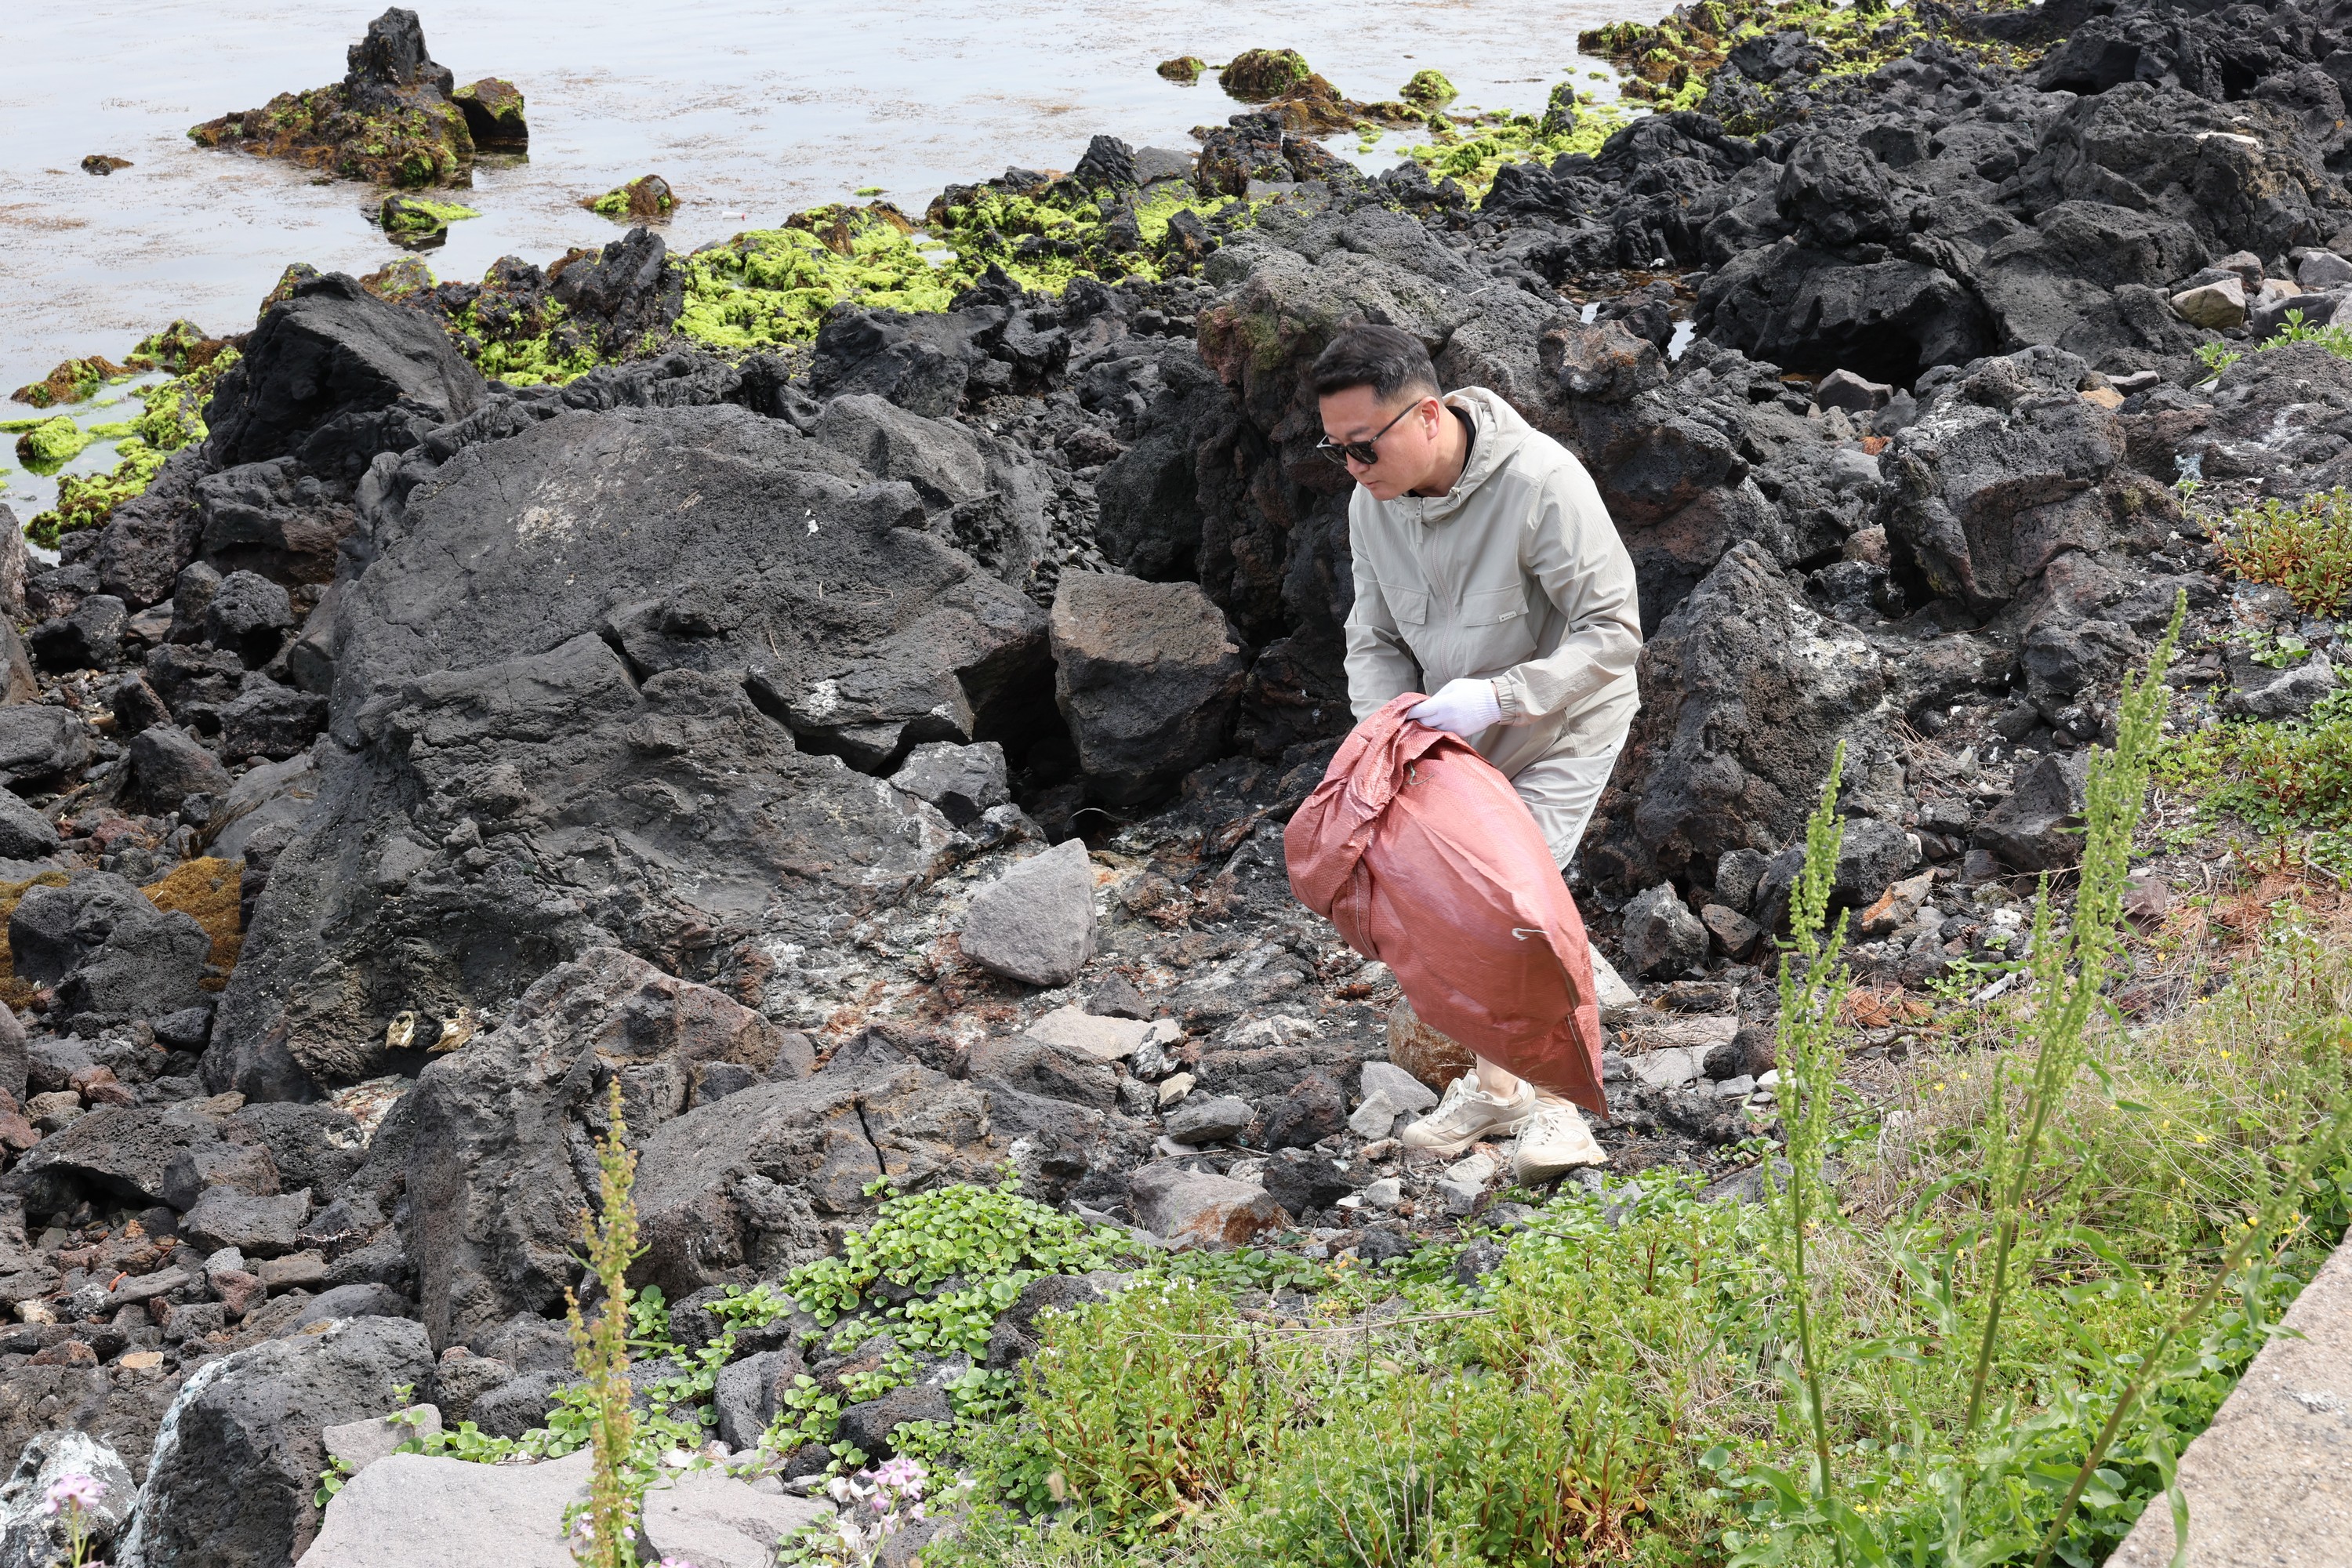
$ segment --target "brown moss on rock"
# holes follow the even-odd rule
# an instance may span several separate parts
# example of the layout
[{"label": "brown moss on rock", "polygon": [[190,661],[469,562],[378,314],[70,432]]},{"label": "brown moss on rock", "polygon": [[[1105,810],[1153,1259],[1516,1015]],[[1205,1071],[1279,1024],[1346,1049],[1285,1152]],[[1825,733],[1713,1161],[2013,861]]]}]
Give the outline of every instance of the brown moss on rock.
[{"label": "brown moss on rock", "polygon": [[1220,71],[1220,86],[1230,96],[1244,102],[1262,103],[1289,94],[1304,84],[1313,73],[1302,55],[1295,49],[1252,49],[1236,54]]},{"label": "brown moss on rock", "polygon": [[193,127],[187,134],[200,145],[287,160],[340,176],[407,187],[468,184],[475,146],[467,112],[453,97],[453,74],[429,58],[415,13],[394,8],[375,20],[365,37],[349,49],[344,80],[306,91],[278,94],[262,108],[225,115]]},{"label": "brown moss on rock", "polygon": [[241,953],[240,897],[243,862],[208,857],[183,862],[163,879],[141,889],[160,910],[187,912],[205,931],[213,942],[207,962],[222,973],[207,976],[200,983],[207,991],[223,989]]},{"label": "brown moss on rock", "polygon": [[42,408],[79,402],[92,396],[109,379],[127,374],[123,368],[100,355],[66,361],[55,367],[44,380],[17,388],[11,396],[14,401]]}]

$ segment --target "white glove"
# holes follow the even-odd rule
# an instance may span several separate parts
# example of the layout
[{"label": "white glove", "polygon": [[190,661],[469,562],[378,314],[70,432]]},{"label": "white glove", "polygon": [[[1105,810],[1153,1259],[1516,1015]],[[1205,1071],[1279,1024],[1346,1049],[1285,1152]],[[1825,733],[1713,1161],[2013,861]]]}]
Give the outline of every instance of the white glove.
[{"label": "white glove", "polygon": [[1462,736],[1474,735],[1501,721],[1500,704],[1491,679],[1458,679],[1448,682],[1441,690],[1406,711],[1405,718],[1431,728]]}]

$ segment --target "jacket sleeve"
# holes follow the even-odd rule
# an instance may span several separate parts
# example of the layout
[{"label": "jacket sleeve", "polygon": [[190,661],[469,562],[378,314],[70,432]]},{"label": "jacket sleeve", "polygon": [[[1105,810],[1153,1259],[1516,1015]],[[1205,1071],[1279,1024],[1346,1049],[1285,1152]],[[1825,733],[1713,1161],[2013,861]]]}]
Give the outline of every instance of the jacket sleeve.
[{"label": "jacket sleeve", "polygon": [[1539,502],[1520,538],[1521,565],[1566,623],[1556,647],[1493,678],[1504,725],[1529,722],[1576,708],[1629,675],[1635,666],[1642,642],[1637,589],[1632,561],[1589,475],[1576,463],[1557,468],[1544,481]]},{"label": "jacket sleeve", "polygon": [[1396,696],[1421,689],[1422,678],[1419,665],[1403,638],[1370,566],[1360,510],[1351,504],[1349,526],[1355,599],[1346,620],[1346,668],[1350,710],[1359,723]]}]

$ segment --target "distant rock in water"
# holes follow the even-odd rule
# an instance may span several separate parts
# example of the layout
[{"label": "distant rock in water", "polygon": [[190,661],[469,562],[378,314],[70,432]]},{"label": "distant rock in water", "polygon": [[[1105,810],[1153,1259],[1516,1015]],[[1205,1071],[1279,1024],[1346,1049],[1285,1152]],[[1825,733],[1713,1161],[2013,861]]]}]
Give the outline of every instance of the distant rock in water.
[{"label": "distant rock in water", "polygon": [[430,58],[416,13],[396,6],[381,15],[348,53],[344,80],[302,92],[279,94],[262,109],[225,115],[192,128],[188,135],[200,145],[290,160],[344,177],[409,187],[469,184],[472,160],[478,148],[518,149],[529,142],[521,93],[511,84],[492,77],[458,89],[451,71]]},{"label": "distant rock in water", "polygon": [[582,206],[622,220],[666,219],[675,205],[675,197],[669,184],[658,174],[648,174],[597,196],[582,199]]},{"label": "distant rock in water", "polygon": [[115,170],[132,166],[131,161],[111,155],[94,153],[82,158],[79,165],[86,173],[100,176],[110,175]]}]

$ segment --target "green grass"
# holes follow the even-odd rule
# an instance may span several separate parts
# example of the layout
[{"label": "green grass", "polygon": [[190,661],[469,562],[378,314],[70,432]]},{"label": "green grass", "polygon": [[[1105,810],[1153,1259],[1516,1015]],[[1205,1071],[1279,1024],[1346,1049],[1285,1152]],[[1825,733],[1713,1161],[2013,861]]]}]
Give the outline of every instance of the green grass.
[{"label": "green grass", "polygon": [[2352,490],[2341,487],[2289,500],[2271,497],[2231,514],[2220,548],[2227,567],[2241,579],[2284,587],[2302,613],[2316,616],[2334,615],[2352,594]]}]

